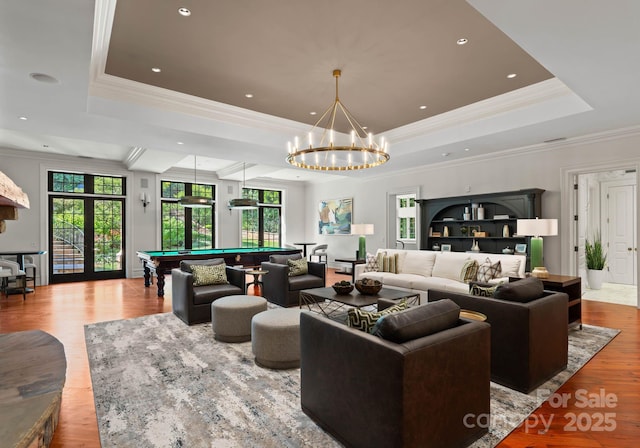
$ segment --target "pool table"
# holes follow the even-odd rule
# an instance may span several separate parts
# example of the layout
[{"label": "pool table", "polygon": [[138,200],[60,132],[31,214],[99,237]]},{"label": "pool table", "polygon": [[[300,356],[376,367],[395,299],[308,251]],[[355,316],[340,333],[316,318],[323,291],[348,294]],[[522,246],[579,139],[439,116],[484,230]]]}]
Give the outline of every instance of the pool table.
[{"label": "pool table", "polygon": [[260,247],[256,248],[227,248],[198,250],[164,251],[137,251],[137,255],[144,267],[144,283],[145,287],[149,287],[152,283],[152,273],[155,272],[157,279],[158,296],[163,298],[164,294],[165,279],[164,276],[170,273],[171,269],[179,267],[181,260],[192,259],[224,258],[225,262],[228,266],[241,265],[248,268],[253,267],[259,267],[262,261],[269,261],[269,256],[273,254],[293,254],[300,253],[300,250],[294,249],[274,247]]}]

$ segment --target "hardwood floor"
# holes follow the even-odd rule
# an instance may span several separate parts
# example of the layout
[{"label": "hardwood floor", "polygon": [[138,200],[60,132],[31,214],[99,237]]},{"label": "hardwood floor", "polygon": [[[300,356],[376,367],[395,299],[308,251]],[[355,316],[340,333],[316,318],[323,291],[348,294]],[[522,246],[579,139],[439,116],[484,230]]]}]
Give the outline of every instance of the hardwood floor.
[{"label": "hardwood floor", "polygon": [[[499,447],[636,447],[640,431],[640,311],[633,307],[589,301],[583,301],[583,323],[621,329],[621,333],[590,362],[557,391],[556,398],[563,394],[569,394],[566,407],[553,407],[548,400],[532,416],[525,425],[517,429],[501,443]],[[165,299],[157,299],[155,286],[144,288],[142,279],[126,279],[66,284],[38,287],[35,294],[29,294],[24,302],[21,296],[0,297],[0,333],[37,329],[42,329],[57,337],[65,346],[68,366],[60,419],[51,447],[100,447],[92,390],[84,337],[84,324],[103,321],[130,318],[171,311],[170,282],[167,282]],[[617,400],[616,407],[608,407],[592,398],[590,407],[578,407],[587,401],[575,397],[577,391],[579,397],[585,392],[599,397],[600,393],[613,394]],[[349,278],[329,271],[327,284]],[[545,431],[543,422],[551,422],[549,430]],[[578,417],[572,422],[570,412]],[[616,429],[608,431],[612,424]]]}]

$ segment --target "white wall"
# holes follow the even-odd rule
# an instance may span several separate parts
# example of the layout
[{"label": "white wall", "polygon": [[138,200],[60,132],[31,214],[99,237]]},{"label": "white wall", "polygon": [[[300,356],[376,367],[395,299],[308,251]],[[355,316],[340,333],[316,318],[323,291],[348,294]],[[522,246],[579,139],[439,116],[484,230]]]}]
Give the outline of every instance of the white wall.
[{"label": "white wall", "polygon": [[[365,179],[348,179],[304,186],[300,183],[248,181],[247,187],[283,188],[285,208],[284,222],[285,230],[284,244],[302,240],[328,244],[330,261],[338,257],[355,257],[358,236],[317,235],[317,205],[321,199],[353,198],[353,223],[374,223],[375,235],[367,236],[367,247],[370,252],[380,247],[395,247],[395,241],[387,241],[387,193],[419,188],[424,199],[468,194],[465,187],[470,186],[469,195],[538,187],[547,190],[543,195],[542,218],[559,218],[560,236],[545,238],[545,263],[550,272],[563,274],[563,267],[570,254],[568,201],[564,200],[567,176],[573,170],[585,170],[591,167],[640,166],[640,131],[587,137],[567,142],[501,153],[497,155],[471,158],[464,162],[451,162],[387,176]],[[127,238],[127,276],[140,276],[141,268],[135,256],[135,250],[159,248],[158,221],[159,179],[191,180],[190,170],[172,171],[159,176],[152,173],[126,171],[122,164],[20,151],[0,148],[0,169],[27,193],[31,202],[31,210],[20,210],[20,220],[7,223],[7,231],[0,235],[0,250],[15,250],[27,247],[47,248],[46,223],[46,179],[43,174],[47,168],[97,172],[127,175],[130,191],[127,209],[129,231]],[[218,247],[232,247],[239,245],[239,212],[229,212],[223,205],[218,207]],[[224,204],[238,194],[239,183],[222,181],[203,172],[199,179],[217,184],[220,203]],[[149,178],[152,201],[144,214],[139,199],[141,178]],[[392,146],[390,164],[394,163]]]},{"label": "white wall", "polygon": [[[47,171],[53,170],[94,173],[125,176],[127,180],[126,219],[126,277],[138,277],[143,275],[142,265],[136,257],[137,250],[155,250],[160,248],[161,238],[159,226],[160,216],[160,180],[193,181],[193,174],[191,170],[176,169],[160,174],[138,171],[129,171],[121,163],[35,152],[0,148],[0,169],[28,194],[31,208],[19,210],[19,220],[7,222],[7,230],[0,235],[0,251],[35,249],[48,250],[47,217],[48,213],[47,194]],[[198,172],[198,180],[216,185],[218,197],[217,215],[218,231],[216,237],[216,247],[238,247],[240,243],[240,212],[229,210],[226,206],[228,200],[238,197],[241,182],[220,180],[211,172]],[[283,191],[285,243],[304,239],[304,226],[298,224],[304,220],[305,185],[294,182],[277,182],[247,181],[246,187],[279,189]],[[47,256],[37,259],[39,284],[46,284],[48,280],[48,269]],[[145,211],[139,198],[142,192],[149,194],[151,201]],[[143,178],[147,180],[148,188],[141,187]]]},{"label": "white wall", "polygon": [[[391,176],[365,180],[352,179],[315,185],[308,187],[306,210],[307,216],[306,225],[307,237],[329,245],[330,260],[340,257],[353,257],[357,246],[357,236],[346,237],[334,236],[317,236],[314,232],[317,218],[315,208],[321,199],[341,197],[353,197],[353,221],[375,224],[375,235],[367,237],[367,249],[371,252],[383,247],[395,247],[395,241],[386,241],[386,213],[384,207],[387,192],[418,185],[422,193],[421,199],[489,193],[539,187],[547,191],[542,195],[542,218],[559,218],[560,236],[545,238],[545,264],[551,273],[571,274],[563,271],[563,262],[571,255],[562,243],[568,232],[562,230],[569,225],[568,204],[561,204],[565,171],[585,167],[618,164],[627,165],[640,164],[640,132],[613,136],[609,135],[594,136],[577,139],[573,142],[558,143],[524,150],[507,151],[496,155],[473,158],[463,162],[450,162],[405,172]],[[393,150],[390,146],[391,159],[389,163],[393,163]]]}]

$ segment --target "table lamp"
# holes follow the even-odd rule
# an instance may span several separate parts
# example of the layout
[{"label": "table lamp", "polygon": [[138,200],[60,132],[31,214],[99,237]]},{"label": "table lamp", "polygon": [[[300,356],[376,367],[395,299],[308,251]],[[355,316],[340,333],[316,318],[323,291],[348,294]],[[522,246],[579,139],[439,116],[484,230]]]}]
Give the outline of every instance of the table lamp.
[{"label": "table lamp", "polygon": [[556,236],[558,233],[558,226],[557,219],[517,219],[517,232],[518,236],[531,236],[530,244],[531,248],[531,275],[540,278],[548,278],[549,274],[544,266],[543,259],[543,241],[542,236]]},{"label": "table lamp", "polygon": [[370,235],[374,234],[374,224],[353,224],[351,227],[351,235],[360,235],[359,240],[359,248],[357,254],[357,259],[366,259],[366,239],[365,235]]}]

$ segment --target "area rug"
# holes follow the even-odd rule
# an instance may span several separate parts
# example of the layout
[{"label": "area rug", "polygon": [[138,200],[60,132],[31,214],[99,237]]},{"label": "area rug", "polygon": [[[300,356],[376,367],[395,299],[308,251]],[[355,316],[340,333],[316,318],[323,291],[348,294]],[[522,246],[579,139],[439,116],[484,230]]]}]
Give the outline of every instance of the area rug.
[{"label": "area rug", "polygon": [[[271,447],[337,447],[341,446],[303,413],[300,407],[300,369],[282,370],[268,370],[254,365],[250,342],[232,344],[215,341],[210,324],[187,326],[170,312],[131,319],[85,325],[85,335],[102,447],[214,447],[218,448]],[[571,331],[569,341],[569,367],[530,395],[521,394],[491,382],[491,403],[492,417],[489,433],[472,446],[479,448],[492,447],[516,427],[554,391],[568,379],[617,334],[617,330],[585,325],[582,331]]]}]

